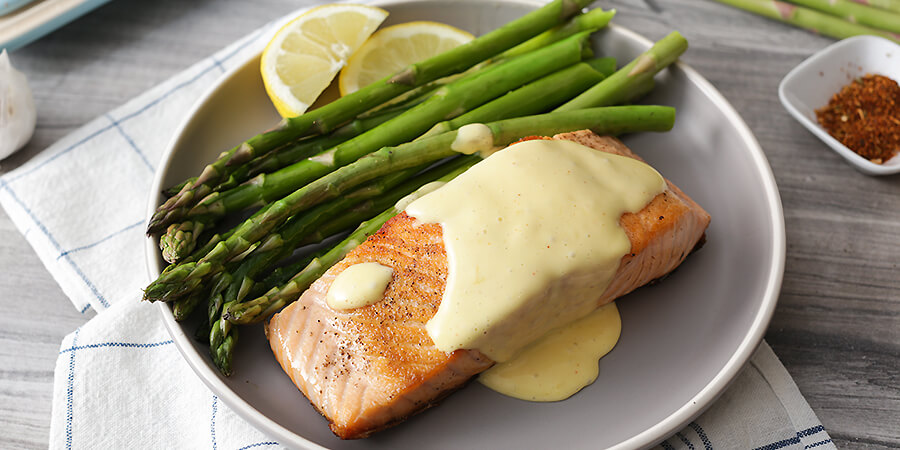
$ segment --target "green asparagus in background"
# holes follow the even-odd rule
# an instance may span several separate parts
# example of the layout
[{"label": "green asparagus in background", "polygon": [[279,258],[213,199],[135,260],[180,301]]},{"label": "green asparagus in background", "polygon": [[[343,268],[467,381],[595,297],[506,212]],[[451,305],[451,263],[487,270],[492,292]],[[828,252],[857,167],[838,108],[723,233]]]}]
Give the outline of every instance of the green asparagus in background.
[{"label": "green asparagus in background", "polygon": [[900,39],[894,34],[855,23],[818,11],[775,0],[715,0],[720,2],[772,19],[810,30],[820,34],[840,39],[860,35],[876,35],[900,43]]},{"label": "green asparagus in background", "polygon": [[900,33],[900,13],[895,13],[867,6],[848,0],[789,0],[793,3],[836,16],[840,17],[851,22],[894,33]]},{"label": "green asparagus in background", "polygon": [[854,0],[858,3],[885,10],[893,12],[900,13],[900,0]]}]

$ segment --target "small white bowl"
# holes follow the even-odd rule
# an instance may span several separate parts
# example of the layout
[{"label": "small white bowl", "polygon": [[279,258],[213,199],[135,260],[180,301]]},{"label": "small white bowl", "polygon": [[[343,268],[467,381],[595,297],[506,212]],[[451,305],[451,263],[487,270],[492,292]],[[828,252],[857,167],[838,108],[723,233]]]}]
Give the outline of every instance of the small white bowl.
[{"label": "small white bowl", "polygon": [[839,92],[841,88],[857,78],[870,73],[886,76],[894,80],[900,80],[900,46],[884,38],[873,36],[857,36],[837,42],[818,52],[793,69],[784,77],[779,86],[779,99],[790,114],[858,170],[869,175],[886,175],[900,173],[900,156],[895,156],[881,164],[876,164],[854,152],[833,137],[817,123],[815,110],[826,106],[833,94]]}]

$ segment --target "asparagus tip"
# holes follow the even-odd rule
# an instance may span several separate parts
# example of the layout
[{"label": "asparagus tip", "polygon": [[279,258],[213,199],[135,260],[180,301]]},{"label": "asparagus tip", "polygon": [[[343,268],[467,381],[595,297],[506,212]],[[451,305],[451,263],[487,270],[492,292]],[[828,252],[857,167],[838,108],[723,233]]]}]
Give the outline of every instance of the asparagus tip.
[{"label": "asparagus tip", "polygon": [[231,167],[242,164],[243,164],[253,158],[254,150],[252,146],[246,142],[245,142],[240,145],[232,156],[226,161],[225,166],[227,167]]}]

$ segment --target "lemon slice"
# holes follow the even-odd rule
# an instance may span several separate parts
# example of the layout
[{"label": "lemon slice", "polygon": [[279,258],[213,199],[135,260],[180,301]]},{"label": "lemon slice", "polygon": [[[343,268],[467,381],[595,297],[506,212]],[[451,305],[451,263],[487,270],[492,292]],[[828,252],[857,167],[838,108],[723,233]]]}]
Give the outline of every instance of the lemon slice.
[{"label": "lemon slice", "polygon": [[410,64],[424,60],[468,42],[474,38],[471,34],[448,25],[426,21],[418,21],[388,27],[378,31],[352,56],[339,76],[339,86],[341,95],[346,95],[396,72]]},{"label": "lemon slice", "polygon": [[279,30],[263,51],[261,59],[261,72],[266,91],[279,113],[284,117],[292,117],[302,114],[331,82],[350,57],[371,35],[388,15],[387,11],[376,7],[350,4],[330,4],[311,9],[291,21]]}]

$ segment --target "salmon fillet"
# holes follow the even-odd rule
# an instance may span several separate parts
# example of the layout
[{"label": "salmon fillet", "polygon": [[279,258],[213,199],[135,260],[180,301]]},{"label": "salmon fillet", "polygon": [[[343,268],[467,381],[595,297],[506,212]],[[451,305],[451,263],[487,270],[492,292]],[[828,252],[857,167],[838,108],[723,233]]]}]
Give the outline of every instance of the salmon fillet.
[{"label": "salmon fillet", "polygon": [[[266,325],[266,332],[275,356],[285,371],[317,410],[329,420],[332,431],[342,439],[362,438],[398,423],[406,418],[431,406],[492,365],[493,361],[477,350],[459,350],[446,354],[435,347],[424,326],[440,306],[447,277],[447,257],[440,224],[427,224],[401,213],[324,274],[298,300],[273,317]],[[623,214],[620,222],[632,244],[631,252],[625,255],[611,284],[598,298],[597,305],[603,305],[673,271],[703,239],[710,217],[703,209],[667,180],[668,189],[657,196],[640,212]],[[334,311],[325,303],[326,292],[337,275],[349,266],[366,262],[375,262],[393,268],[393,276],[381,301],[356,310]],[[569,140],[606,152],[640,159],[617,139],[598,136],[588,130],[557,135],[553,139]]]}]

